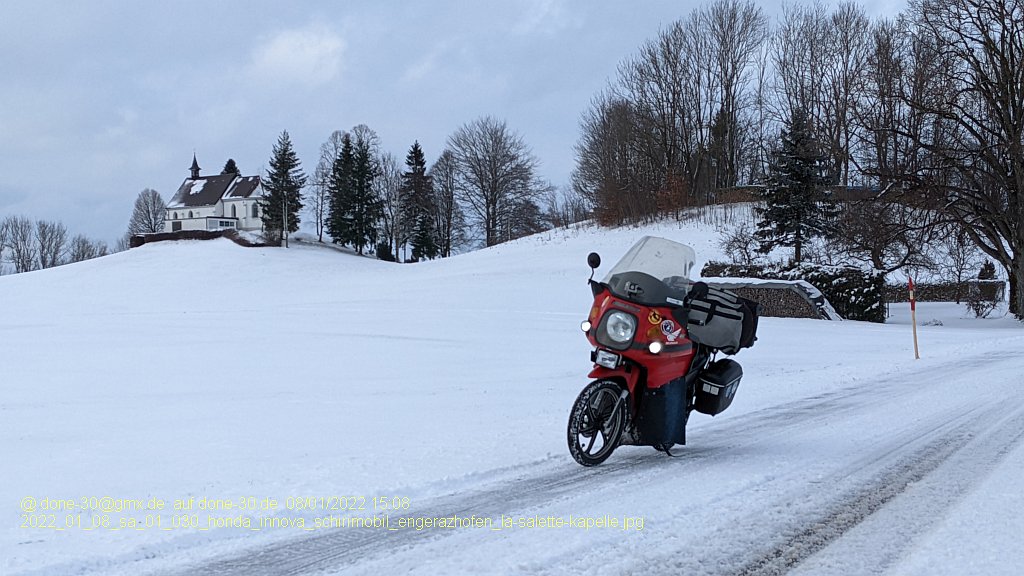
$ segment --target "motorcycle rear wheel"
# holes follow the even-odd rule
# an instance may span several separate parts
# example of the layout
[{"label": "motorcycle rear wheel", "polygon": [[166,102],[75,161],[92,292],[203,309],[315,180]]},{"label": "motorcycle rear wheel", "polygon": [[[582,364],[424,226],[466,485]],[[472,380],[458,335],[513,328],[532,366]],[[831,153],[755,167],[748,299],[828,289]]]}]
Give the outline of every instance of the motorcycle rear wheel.
[{"label": "motorcycle rear wheel", "polygon": [[618,402],[622,389],[618,383],[610,380],[596,380],[583,389],[574,403],[570,415],[567,431],[568,446],[570,453],[577,462],[584,466],[595,466],[605,461],[618,446],[624,429],[627,401]]}]

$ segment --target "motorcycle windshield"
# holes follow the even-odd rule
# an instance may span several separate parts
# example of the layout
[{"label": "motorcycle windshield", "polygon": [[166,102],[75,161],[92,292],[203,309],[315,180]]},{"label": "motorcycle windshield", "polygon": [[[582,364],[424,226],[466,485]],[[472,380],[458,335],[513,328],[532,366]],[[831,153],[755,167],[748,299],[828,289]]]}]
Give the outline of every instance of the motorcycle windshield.
[{"label": "motorcycle windshield", "polygon": [[688,281],[690,273],[695,264],[695,251],[689,246],[659,237],[645,236],[638,241],[618,262],[606,275],[603,282],[608,284],[613,276],[627,272],[642,272],[654,277],[669,285],[679,284]]}]

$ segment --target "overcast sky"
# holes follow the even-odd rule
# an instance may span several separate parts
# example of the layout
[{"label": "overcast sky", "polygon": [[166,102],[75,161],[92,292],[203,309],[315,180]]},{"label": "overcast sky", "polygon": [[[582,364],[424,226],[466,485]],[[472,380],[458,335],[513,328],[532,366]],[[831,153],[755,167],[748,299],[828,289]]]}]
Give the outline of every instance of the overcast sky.
[{"label": "overcast sky", "polygon": [[[666,25],[686,14],[699,3],[664,0],[597,1],[541,0],[399,2],[384,0],[284,2],[278,0],[173,2],[4,0],[0,5],[0,218],[9,214],[63,221],[70,230],[112,243],[125,231],[135,197],[145,187],[156,189],[168,201],[187,175],[194,151],[204,174],[219,173],[228,158],[234,158],[245,176],[263,172],[280,131],[288,129],[306,173],[313,173],[321,144],[334,131],[365,123],[380,135],[383,148],[402,160],[413,141],[419,140],[431,164],[454,129],[485,114],[500,118],[521,135],[541,162],[540,175],[558,186],[569,180],[580,115],[593,97],[615,74],[617,64]],[[905,2],[863,2],[870,14],[895,14]],[[779,1],[760,3],[774,20]]]}]

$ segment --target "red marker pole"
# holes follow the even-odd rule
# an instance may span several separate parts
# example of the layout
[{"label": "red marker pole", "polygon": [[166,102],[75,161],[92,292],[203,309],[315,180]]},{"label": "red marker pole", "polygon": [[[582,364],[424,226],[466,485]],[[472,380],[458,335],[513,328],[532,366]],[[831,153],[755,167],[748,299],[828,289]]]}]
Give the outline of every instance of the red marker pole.
[{"label": "red marker pole", "polygon": [[913,334],[915,354],[915,359],[920,359],[916,326],[916,303],[914,291],[914,283],[912,278],[908,277],[909,296],[910,302]]}]

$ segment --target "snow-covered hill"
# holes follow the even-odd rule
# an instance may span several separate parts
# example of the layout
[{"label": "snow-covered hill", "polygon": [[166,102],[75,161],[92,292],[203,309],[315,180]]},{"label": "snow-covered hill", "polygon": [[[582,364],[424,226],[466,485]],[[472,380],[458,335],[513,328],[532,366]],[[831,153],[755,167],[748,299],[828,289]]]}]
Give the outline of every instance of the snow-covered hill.
[{"label": "snow-covered hill", "polygon": [[[738,355],[746,373],[733,407],[714,419],[695,414],[682,456],[672,460],[648,448],[622,448],[603,466],[588,471],[574,464],[564,445],[567,413],[589,370],[589,347],[578,326],[590,307],[586,253],[601,252],[607,270],[641,235],[660,235],[693,245],[700,262],[720,257],[716,232],[705,226],[672,222],[639,228],[561,230],[441,261],[399,266],[300,244],[290,249],[245,249],[225,241],[160,243],[72,266],[0,278],[0,498],[0,574],[288,573],[553,573],[762,573],[792,554],[808,573],[890,570],[899,573],[1014,573],[1024,551],[998,548],[1024,529],[1024,503],[1012,488],[1024,467],[1023,329],[1012,319],[973,320],[952,304],[920,304],[919,319],[944,324],[919,327],[923,359],[915,362],[907,311],[895,308],[889,325],[763,318],[757,346]],[[385,514],[375,496],[400,506],[390,517],[577,517],[634,519],[633,529],[311,529],[317,517]],[[278,500],[278,511],[171,510],[175,499]],[[256,519],[270,515],[307,521],[306,528],[212,528],[208,517]],[[164,511],[83,511],[93,498],[165,500]],[[289,497],[314,498],[318,506],[362,501],[364,510],[283,510]],[[43,499],[75,501],[78,507],[43,511]],[[152,523],[118,529],[128,516]]]}]

